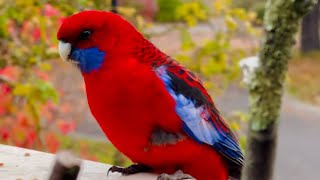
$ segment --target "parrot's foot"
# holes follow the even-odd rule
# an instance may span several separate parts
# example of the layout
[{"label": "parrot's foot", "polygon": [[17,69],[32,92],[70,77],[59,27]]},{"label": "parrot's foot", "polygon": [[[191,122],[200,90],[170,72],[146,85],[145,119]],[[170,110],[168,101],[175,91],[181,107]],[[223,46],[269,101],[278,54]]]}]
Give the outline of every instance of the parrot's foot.
[{"label": "parrot's foot", "polygon": [[151,168],[147,166],[139,164],[134,164],[130,166],[125,168],[114,166],[113,166],[108,170],[107,174],[108,176],[110,172],[118,172],[125,176],[128,175],[134,174],[142,172],[150,172]]},{"label": "parrot's foot", "polygon": [[159,175],[161,176],[158,176],[157,180],[182,180],[191,179],[195,179],[195,178],[188,174],[184,174],[181,170],[176,171],[173,175],[165,174],[166,173]]}]

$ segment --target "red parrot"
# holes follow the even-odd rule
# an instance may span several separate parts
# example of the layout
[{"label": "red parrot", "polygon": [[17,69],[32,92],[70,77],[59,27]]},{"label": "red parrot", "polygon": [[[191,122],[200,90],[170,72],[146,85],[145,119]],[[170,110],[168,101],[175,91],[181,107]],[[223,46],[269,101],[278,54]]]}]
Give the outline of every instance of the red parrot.
[{"label": "red parrot", "polygon": [[231,177],[239,178],[244,159],[243,155],[233,134],[222,118],[208,93],[197,76],[161,51],[139,33],[130,23],[120,16],[111,12],[95,11],[84,11],[66,18],[59,29],[57,36],[59,43],[59,51],[62,58],[71,61],[79,68],[84,79],[89,107],[93,115],[112,144],[135,163],[127,168],[122,168],[114,166],[109,170],[113,172],[120,172],[125,175],[141,172],[149,172],[162,173],[157,179],[162,180],[173,180],[188,179],[193,177],[199,180],[225,180]]}]

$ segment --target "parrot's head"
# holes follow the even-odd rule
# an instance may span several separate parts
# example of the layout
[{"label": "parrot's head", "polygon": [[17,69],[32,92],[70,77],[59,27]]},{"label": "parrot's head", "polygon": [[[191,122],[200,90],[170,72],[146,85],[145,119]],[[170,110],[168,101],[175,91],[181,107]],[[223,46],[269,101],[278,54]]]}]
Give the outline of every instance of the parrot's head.
[{"label": "parrot's head", "polygon": [[67,60],[77,65],[83,73],[88,73],[99,70],[104,65],[107,58],[108,57],[116,56],[118,54],[125,54],[134,51],[135,47],[135,43],[137,39],[143,39],[142,35],[128,22],[120,16],[111,12],[97,11],[85,11],[66,17],[58,31],[57,37],[59,41],[59,52],[62,59]]}]

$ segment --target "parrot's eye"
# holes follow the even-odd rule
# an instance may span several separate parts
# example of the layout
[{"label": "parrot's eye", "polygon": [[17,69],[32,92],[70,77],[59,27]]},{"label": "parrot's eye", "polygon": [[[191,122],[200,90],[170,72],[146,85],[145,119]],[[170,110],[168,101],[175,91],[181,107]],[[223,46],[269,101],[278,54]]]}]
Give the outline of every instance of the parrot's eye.
[{"label": "parrot's eye", "polygon": [[90,37],[92,33],[93,32],[89,30],[85,30],[81,32],[79,38],[81,40],[88,40]]}]

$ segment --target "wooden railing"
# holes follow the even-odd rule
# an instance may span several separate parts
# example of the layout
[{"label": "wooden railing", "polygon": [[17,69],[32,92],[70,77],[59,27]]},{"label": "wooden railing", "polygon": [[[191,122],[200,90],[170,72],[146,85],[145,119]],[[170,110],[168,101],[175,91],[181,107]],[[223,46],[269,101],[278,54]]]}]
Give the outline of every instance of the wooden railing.
[{"label": "wooden railing", "polygon": [[[122,176],[117,173],[113,173],[107,176],[107,172],[111,165],[90,161],[84,160],[80,160],[67,153],[62,153],[57,155],[32,150],[9,146],[4,145],[0,145],[0,180],[61,180],[61,177],[71,177],[73,177],[68,175],[76,175],[78,180],[148,180],[156,180],[157,176],[155,175],[144,173],[128,176]],[[66,171],[67,172],[66,176],[65,175]],[[77,173],[79,170],[79,174]]]}]

